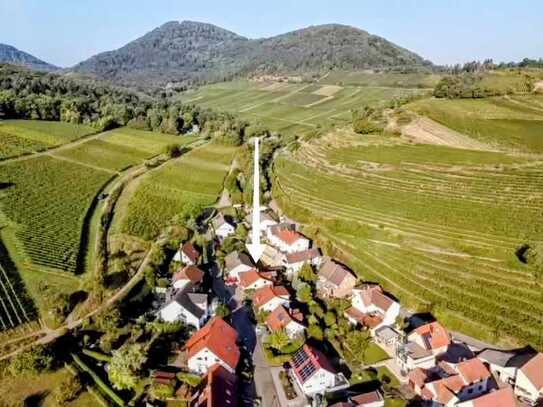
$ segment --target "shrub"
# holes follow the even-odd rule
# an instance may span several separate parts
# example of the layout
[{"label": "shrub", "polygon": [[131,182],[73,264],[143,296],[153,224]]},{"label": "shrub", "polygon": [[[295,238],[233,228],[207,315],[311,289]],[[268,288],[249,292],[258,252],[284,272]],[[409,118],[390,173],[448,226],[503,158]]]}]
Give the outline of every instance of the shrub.
[{"label": "shrub", "polygon": [[7,368],[8,373],[14,376],[23,376],[34,375],[50,369],[53,362],[53,358],[46,347],[39,345],[27,351],[20,353],[11,360]]},{"label": "shrub", "polygon": [[70,375],[67,379],[64,380],[54,389],[53,394],[56,402],[61,406],[67,403],[76,399],[83,389],[79,376]]}]

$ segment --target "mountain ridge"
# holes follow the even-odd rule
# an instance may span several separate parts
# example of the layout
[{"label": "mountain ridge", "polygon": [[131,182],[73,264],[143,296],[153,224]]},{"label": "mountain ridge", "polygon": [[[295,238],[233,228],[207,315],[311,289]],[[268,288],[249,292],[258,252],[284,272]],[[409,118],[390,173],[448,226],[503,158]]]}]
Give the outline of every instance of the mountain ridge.
[{"label": "mountain ridge", "polygon": [[70,69],[75,72],[130,85],[144,84],[160,87],[172,82],[184,85],[190,85],[222,81],[245,75],[262,74],[297,74],[320,73],[333,69],[364,69],[403,66],[427,66],[432,64],[418,55],[381,37],[373,35],[359,28],[334,23],[308,27],[267,38],[251,39],[212,24],[192,21],[169,21],[115,50],[107,51],[93,56]]},{"label": "mountain ridge", "polygon": [[44,61],[28,53],[8,44],[0,43],[0,63],[5,63],[24,67],[35,70],[49,72],[59,70],[60,68]]}]

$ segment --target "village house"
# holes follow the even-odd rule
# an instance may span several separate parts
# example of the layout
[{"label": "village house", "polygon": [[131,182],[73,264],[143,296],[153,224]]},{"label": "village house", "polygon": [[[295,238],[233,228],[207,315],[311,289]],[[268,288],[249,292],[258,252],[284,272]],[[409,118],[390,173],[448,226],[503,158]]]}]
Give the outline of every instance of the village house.
[{"label": "village house", "polygon": [[185,242],[179,249],[176,253],[173,258],[174,261],[181,262],[186,265],[193,265],[197,264],[200,253],[191,242]]},{"label": "village house", "polygon": [[471,400],[470,400],[457,404],[458,407],[517,407],[518,405],[516,401],[514,396],[513,391],[510,387],[505,387],[491,392]]},{"label": "village house", "polygon": [[221,318],[214,317],[202,328],[193,334],[191,338],[185,343],[185,349],[187,353],[188,367],[191,372],[202,375],[206,373],[210,367],[218,363],[229,372],[234,374],[240,356],[240,352],[236,343],[237,339],[237,332]]},{"label": "village house", "polygon": [[[260,214],[260,229],[261,233],[265,233],[269,227],[276,225],[277,225],[277,221],[267,212],[265,211],[261,211]],[[246,223],[248,224],[251,229],[252,227],[252,221],[253,221],[252,217],[252,213],[249,213],[245,218]]]},{"label": "village house", "polygon": [[260,262],[265,266],[269,268],[276,269],[284,267],[285,261],[285,254],[276,249],[272,246],[268,244],[264,244],[264,250],[260,259]]},{"label": "village house", "polygon": [[239,274],[245,272],[252,270],[255,267],[251,260],[247,254],[235,251],[230,253],[224,258],[225,264],[225,270],[228,278],[232,279],[235,283],[239,281]]},{"label": "village house", "polygon": [[273,281],[257,271],[256,269],[252,269],[245,272],[239,273],[238,277],[239,279],[239,286],[244,290],[256,290],[265,286],[273,285]]},{"label": "village house", "polygon": [[385,347],[392,349],[394,349],[398,343],[402,340],[402,334],[392,327],[388,326],[383,326],[374,330],[374,336],[376,343]]},{"label": "village house", "polygon": [[306,344],[294,353],[289,363],[291,368],[291,371],[296,383],[305,394],[310,397],[330,391],[334,391],[349,387],[349,384],[343,374],[337,372],[323,353],[313,348]]},{"label": "village house", "polygon": [[449,335],[445,328],[436,321],[419,327],[412,331],[407,337],[407,342],[398,344],[395,356],[396,362],[402,372],[406,373],[416,368],[429,369],[435,366],[436,362],[436,356],[440,355],[446,352],[450,343]]},{"label": "village house", "polygon": [[303,336],[306,328],[301,322],[303,321],[303,314],[299,311],[292,311],[281,305],[273,310],[266,318],[265,323],[270,332],[274,332],[280,330],[284,330],[287,335],[290,339],[298,338]]},{"label": "village house", "polygon": [[477,357],[454,364],[441,362],[437,368],[424,370],[426,369],[417,368],[409,373],[409,384],[416,394],[418,394],[424,400],[438,406],[455,406],[464,401],[474,399],[487,392],[492,382],[492,376],[490,372]]},{"label": "village house", "polygon": [[384,407],[385,403],[384,399],[381,393],[377,390],[365,393],[354,396],[349,397],[348,401],[344,402],[336,403],[329,407]]},{"label": "village house", "polygon": [[313,248],[304,251],[298,252],[290,253],[285,256],[285,265],[287,273],[287,276],[291,277],[302,269],[303,265],[307,263],[315,267],[319,267],[321,262],[322,257],[319,248]]},{"label": "village house", "polygon": [[352,306],[345,311],[345,315],[352,324],[358,324],[368,327],[372,333],[377,329],[384,326],[391,326],[395,324],[396,320],[400,313],[400,304],[385,294],[380,286],[367,284],[359,288],[353,289],[352,293],[351,302]]},{"label": "village house", "polygon": [[214,217],[212,221],[212,226],[216,236],[221,240],[223,240],[229,236],[235,233],[235,227],[232,221],[227,220],[225,216],[221,213],[220,213]]},{"label": "village house", "polygon": [[278,224],[268,228],[266,235],[269,242],[281,251],[285,253],[291,253],[303,251],[309,249],[310,241],[302,235],[296,231],[294,225],[290,224]]},{"label": "village house", "polygon": [[161,319],[167,322],[175,322],[180,321],[189,326],[199,329],[205,322],[209,315],[208,299],[207,294],[194,293],[179,291],[170,302],[165,305],[159,312],[159,315]]},{"label": "village house", "polygon": [[197,287],[202,283],[204,275],[203,271],[197,267],[193,265],[189,265],[184,267],[175,273],[172,278],[172,282],[173,288],[177,290],[186,291],[191,290]]},{"label": "village house", "polygon": [[538,406],[543,404],[543,353],[538,353],[527,362],[518,370],[514,390],[515,394],[523,401],[527,403],[531,406]]},{"label": "village house", "polygon": [[236,391],[236,376],[218,363],[210,367],[199,386],[197,391],[193,394],[188,407],[235,407],[238,405],[237,401],[238,395]]},{"label": "village house", "polygon": [[345,267],[328,258],[324,261],[319,270],[316,285],[318,296],[323,299],[330,298],[345,298],[351,295],[357,281],[355,276]]},{"label": "village house", "polygon": [[508,384],[514,385],[518,370],[536,354],[532,349],[528,349],[517,351],[508,351],[496,349],[485,349],[478,354],[477,356],[489,369],[496,379]]},{"label": "village house", "polygon": [[289,293],[285,287],[281,286],[265,286],[255,291],[252,298],[254,309],[255,307],[256,312],[271,312],[279,306],[283,305],[288,307],[290,303],[289,299],[290,297]]}]

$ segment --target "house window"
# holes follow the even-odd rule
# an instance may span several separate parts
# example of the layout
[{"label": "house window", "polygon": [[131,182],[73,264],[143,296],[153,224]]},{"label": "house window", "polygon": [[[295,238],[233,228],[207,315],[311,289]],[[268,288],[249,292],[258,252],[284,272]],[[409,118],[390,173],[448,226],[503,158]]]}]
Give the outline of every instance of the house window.
[{"label": "house window", "polygon": [[473,389],[471,388],[468,389],[468,394],[471,394],[473,391]]}]

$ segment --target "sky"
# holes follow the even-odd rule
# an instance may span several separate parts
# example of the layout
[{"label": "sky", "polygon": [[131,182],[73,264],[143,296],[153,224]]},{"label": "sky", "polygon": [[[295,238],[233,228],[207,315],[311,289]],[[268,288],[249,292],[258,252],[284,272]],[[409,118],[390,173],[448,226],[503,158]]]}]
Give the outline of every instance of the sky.
[{"label": "sky", "polygon": [[355,26],[382,37],[413,51],[437,64],[451,64],[491,58],[495,61],[508,61],[543,57],[543,0],[334,0],[272,0],[267,2],[251,0],[0,0],[0,43],[9,44],[58,66],[69,67],[97,53],[118,48],[166,22],[188,20],[212,23],[250,38],[268,37],[311,25],[337,23]]}]

